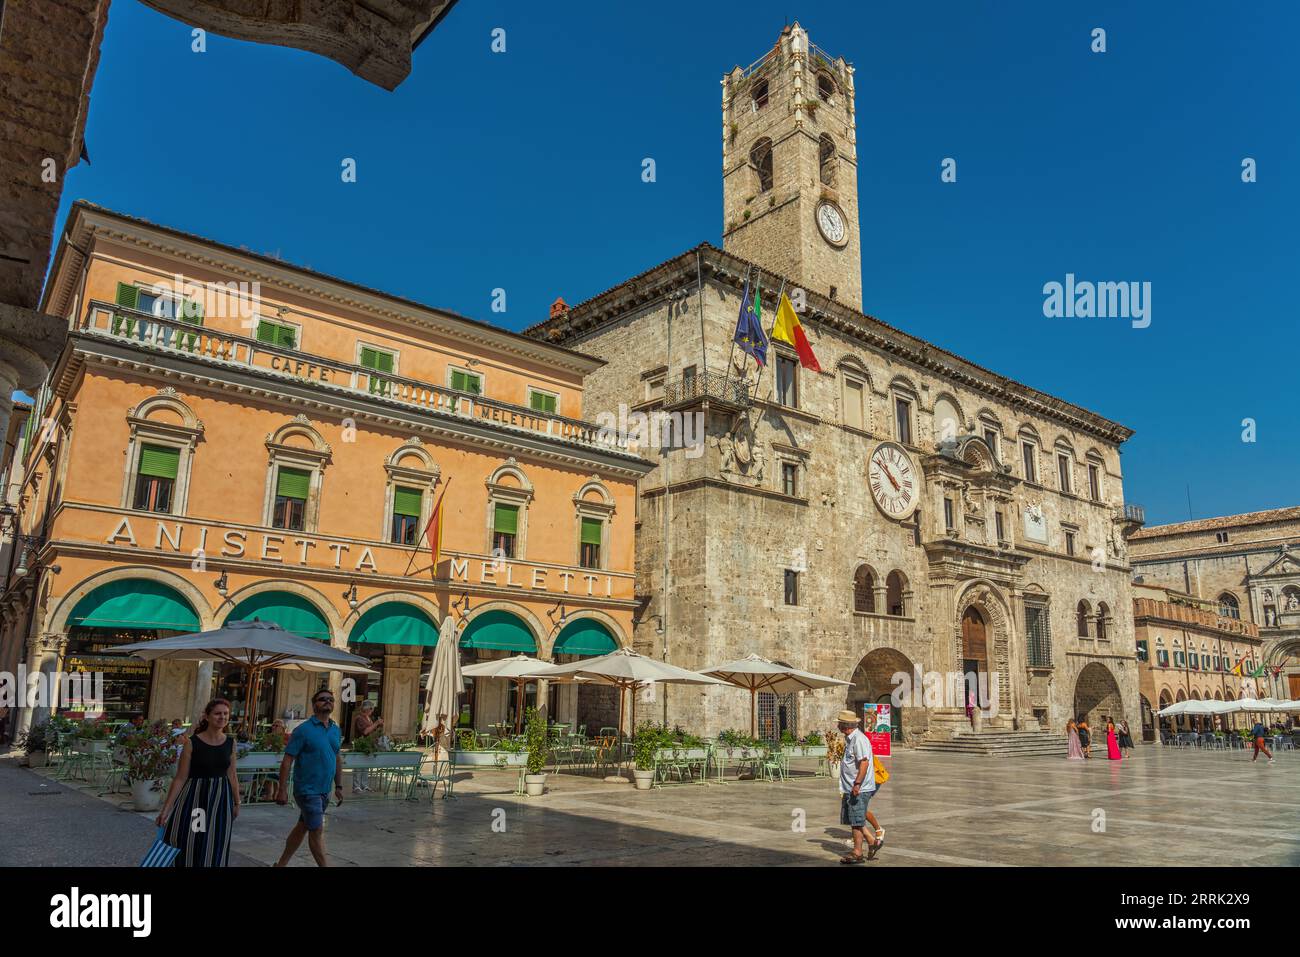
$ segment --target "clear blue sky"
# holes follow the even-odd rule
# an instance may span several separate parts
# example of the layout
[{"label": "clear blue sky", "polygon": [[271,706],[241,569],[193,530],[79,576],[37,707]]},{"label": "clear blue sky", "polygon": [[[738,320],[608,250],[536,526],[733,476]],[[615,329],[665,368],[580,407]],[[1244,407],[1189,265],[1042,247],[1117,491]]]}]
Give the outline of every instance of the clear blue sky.
[{"label": "clear blue sky", "polygon": [[[416,53],[412,76],[391,94],[314,55],[209,36],[206,54],[191,53],[190,28],[130,0],[114,2],[91,102],[87,141],[92,162],[70,172],[63,207],[81,198],[516,329],[540,320],[556,295],[578,302],[702,241],[721,244],[720,76],[764,53],[789,17],[800,21],[820,47],[855,63],[865,311],[986,366],[1135,428],[1123,456],[1126,499],[1146,506],[1148,523],[1187,519],[1187,485],[1195,517],[1300,504],[1300,443],[1295,424],[1299,349],[1296,302],[1300,60],[1291,47],[1300,30],[1296,3],[1266,1],[1243,8],[1208,2],[1062,4],[1028,0],[995,3],[659,2],[649,5],[590,0],[557,4],[463,0]],[[1083,279],[1152,282],[1152,324],[1145,330],[1115,319],[1048,319],[1042,315],[1042,285],[1071,272]],[[939,182],[943,157],[958,161],[957,184]],[[358,183],[340,182],[342,158],[357,159]],[[1258,183],[1241,183],[1242,158],[1258,161]],[[1092,54],[1090,30],[1106,28],[1108,52]],[[495,287],[508,291],[505,316],[489,311]],[[656,159],[657,183],[640,181],[642,158]],[[491,30],[506,30],[507,53],[490,52]],[[1257,443],[1240,440],[1245,417],[1257,420]]]}]

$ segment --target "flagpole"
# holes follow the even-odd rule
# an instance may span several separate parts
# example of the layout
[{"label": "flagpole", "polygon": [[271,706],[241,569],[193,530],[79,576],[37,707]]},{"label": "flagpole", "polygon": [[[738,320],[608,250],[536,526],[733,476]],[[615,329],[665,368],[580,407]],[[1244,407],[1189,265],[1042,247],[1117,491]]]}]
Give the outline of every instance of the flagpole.
[{"label": "flagpole", "polygon": [[[774,349],[768,356],[768,363],[760,365],[754,388],[754,397],[758,398],[758,387],[766,366],[775,362]],[[776,321],[779,315],[781,298],[786,281],[783,277],[778,292],[776,309],[774,313],[771,330],[774,330]],[[767,340],[767,344],[770,349],[772,341],[770,330],[765,335]]]},{"label": "flagpole", "polygon": [[[736,344],[736,335],[733,333],[731,348],[727,364],[727,371],[726,384],[729,385],[733,363]],[[752,264],[747,271],[744,284],[748,283],[750,273],[753,269]],[[742,290],[742,305],[743,307],[744,295]],[[724,384],[724,393],[727,390]],[[739,325],[739,318],[736,323]],[[749,354],[744,353],[745,357]],[[741,366],[743,371],[744,365]]]},{"label": "flagpole", "polygon": [[[448,477],[438,501],[431,511],[429,519],[415,542],[403,578],[409,573],[412,563],[428,533],[429,528],[439,513],[439,509],[445,498],[446,492],[451,480],[451,476]],[[432,570],[436,577],[436,566]]]}]

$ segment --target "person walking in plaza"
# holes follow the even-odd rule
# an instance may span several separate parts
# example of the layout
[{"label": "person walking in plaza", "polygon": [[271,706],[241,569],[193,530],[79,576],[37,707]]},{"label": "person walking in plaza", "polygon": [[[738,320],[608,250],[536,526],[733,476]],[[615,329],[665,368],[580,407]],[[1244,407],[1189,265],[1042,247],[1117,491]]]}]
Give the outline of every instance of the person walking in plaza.
[{"label": "person walking in plaza", "polygon": [[203,716],[192,735],[184,736],[177,769],[155,824],[164,829],[164,843],[180,849],[174,867],[223,867],[227,865],[233,821],[239,816],[240,800],[233,737],[225,733],[231,714],[230,701],[217,697],[206,705]]},{"label": "person walking in plaza", "polygon": [[311,853],[319,867],[328,866],[324,838],[323,827],[331,786],[337,803],[341,805],[343,798],[342,778],[343,762],[341,751],[342,738],[340,728],[331,718],[334,707],[334,694],[326,687],[312,697],[313,715],[294,729],[281,762],[276,800],[279,805],[287,805],[289,774],[292,767],[294,799],[300,811],[300,819],[288,836],[282,855],[274,866],[286,867],[306,835]]},{"label": "person walking in plaza", "polygon": [[865,839],[869,847],[867,860],[875,858],[881,845],[874,833],[867,835],[867,806],[876,789],[873,767],[873,758],[870,741],[859,728],[856,712],[844,709],[839,714],[837,724],[839,731],[845,735],[845,746],[840,765],[841,823],[852,827],[854,851],[841,858],[839,863],[851,865],[863,863],[862,845]]},{"label": "person walking in plaza", "polygon": [[1077,731],[1081,748],[1085,759],[1090,758],[1091,738],[1087,722],[1086,718],[1080,718],[1077,724]]},{"label": "person walking in plaza", "polygon": [[1130,757],[1134,750],[1134,746],[1129,725],[1126,719],[1122,719],[1118,727],[1119,735],[1119,746],[1122,754],[1126,754]]},{"label": "person walking in plaza", "polygon": [[1257,759],[1261,751],[1268,757],[1268,762],[1271,764],[1273,760],[1273,755],[1266,745],[1265,741],[1266,729],[1262,721],[1257,720],[1251,731],[1251,735],[1253,739],[1254,752],[1252,758],[1252,763]]},{"label": "person walking in plaza", "polygon": [[1068,749],[1067,760],[1084,760],[1084,755],[1080,742],[1080,738],[1077,725],[1073,718],[1067,721],[1066,729],[1067,733]]},{"label": "person walking in plaza", "polygon": [[1118,761],[1123,759],[1119,748],[1117,729],[1112,719],[1108,718],[1106,726],[1107,756],[1109,760]]},{"label": "person walking in plaza", "polygon": [[[383,719],[375,720],[373,716],[375,705],[372,700],[364,700],[352,720],[352,739],[367,736],[383,728]],[[354,770],[353,774],[352,789],[353,793],[369,792],[369,770]]]}]

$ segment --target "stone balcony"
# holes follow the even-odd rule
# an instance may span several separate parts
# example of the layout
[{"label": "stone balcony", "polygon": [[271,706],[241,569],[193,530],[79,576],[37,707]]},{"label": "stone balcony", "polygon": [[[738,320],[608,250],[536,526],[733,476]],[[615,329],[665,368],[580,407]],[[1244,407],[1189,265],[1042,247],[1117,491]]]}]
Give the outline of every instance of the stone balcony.
[{"label": "stone balcony", "polygon": [[541,412],[501,401],[270,344],[248,337],[129,309],[101,301],[92,301],[77,333],[92,339],[125,344],[148,352],[171,355],[217,368],[249,370],[330,391],[365,396],[379,404],[473,420],[511,432],[531,434],[572,446],[636,458],[627,434],[588,422]]},{"label": "stone balcony", "polygon": [[1183,624],[1238,637],[1256,640],[1260,638],[1258,625],[1248,621],[1227,617],[1191,606],[1145,598],[1134,598],[1134,618],[1149,618],[1168,623]]}]

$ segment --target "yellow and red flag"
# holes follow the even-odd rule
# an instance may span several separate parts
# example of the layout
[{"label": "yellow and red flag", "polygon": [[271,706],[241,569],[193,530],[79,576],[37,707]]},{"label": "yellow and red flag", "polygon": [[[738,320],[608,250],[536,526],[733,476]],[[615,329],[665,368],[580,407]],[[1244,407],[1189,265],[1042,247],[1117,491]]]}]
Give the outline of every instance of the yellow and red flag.
[{"label": "yellow and red flag", "polygon": [[783,342],[795,349],[801,365],[813,371],[821,372],[821,368],[815,356],[798,317],[787,295],[782,292],[777,315],[770,339]]},{"label": "yellow and red flag", "polygon": [[435,576],[440,559],[443,524],[443,503],[445,499],[445,488],[435,507],[426,530],[426,534],[432,557],[432,568]]}]

